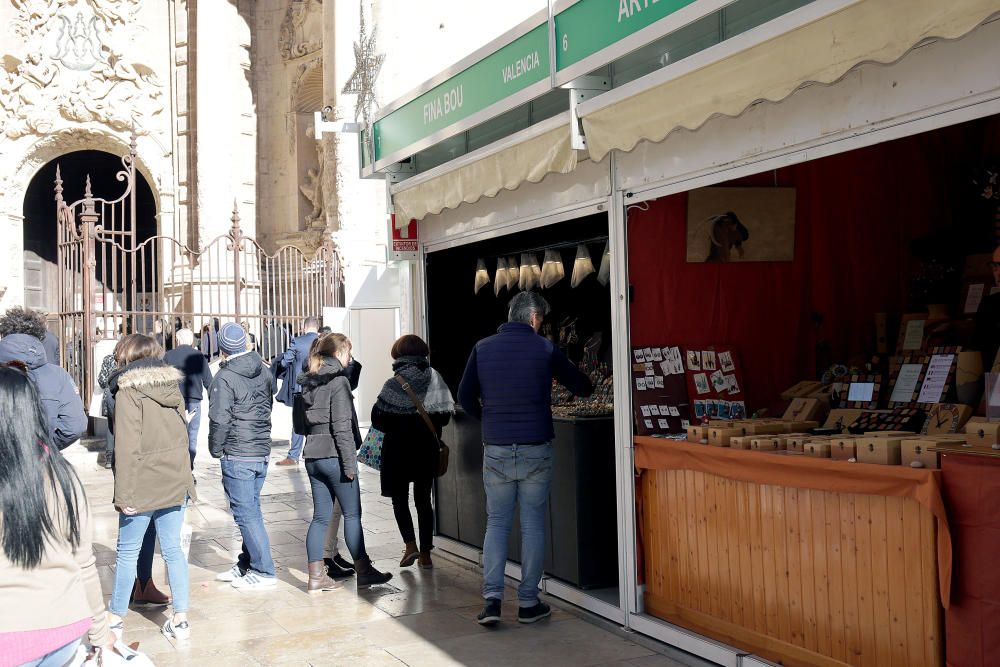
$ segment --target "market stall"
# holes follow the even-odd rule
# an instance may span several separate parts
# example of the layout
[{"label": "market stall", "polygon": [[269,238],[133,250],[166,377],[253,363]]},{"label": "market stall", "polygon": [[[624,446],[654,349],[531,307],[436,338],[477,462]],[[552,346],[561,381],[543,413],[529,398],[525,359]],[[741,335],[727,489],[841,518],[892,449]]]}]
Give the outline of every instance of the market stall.
[{"label": "market stall", "polygon": [[[385,108],[363,137],[363,171],[390,178],[397,228],[416,221],[421,247],[412,273],[418,294],[414,328],[428,335],[435,365],[456,383],[472,340],[489,334],[506,317],[495,289],[503,260],[532,251],[541,265],[547,248],[559,251],[568,276],[581,241],[595,262],[606,236],[610,268],[606,291],[577,302],[552,294],[558,323],[568,314],[600,315],[601,362],[613,380],[611,464],[601,457],[610,437],[564,450],[594,456],[565,472],[566,489],[589,486],[614,496],[615,525],[594,513],[603,534],[615,530],[619,584],[612,594],[587,588],[586,575],[557,566],[557,554],[584,553],[587,507],[564,523],[575,530],[576,549],[565,549],[555,530],[568,510],[554,490],[545,591],[721,665],[763,665],[758,655],[798,664],[939,664],[957,641],[944,636],[948,532],[934,488],[949,483],[936,449],[957,441],[990,450],[997,433],[981,421],[982,377],[996,358],[981,334],[996,317],[990,256],[998,238],[986,204],[972,192],[998,148],[1000,7],[994,0],[942,3],[925,0],[814,0],[652,3],[638,11],[601,0],[553,0],[544,29],[541,14]],[[455,453],[454,470],[437,484],[438,524],[442,547],[476,562],[485,526],[478,423],[460,414],[446,438]],[[461,84],[490,93],[474,96],[448,120],[417,122],[421,106]],[[529,77],[496,82],[491,57],[538,53],[540,67]],[[988,605],[978,600],[948,608],[948,626],[989,627]],[[565,405],[556,430],[587,433],[593,414]],[[643,457],[667,449],[698,452],[707,468],[688,469],[692,461]],[[955,577],[978,577],[961,539],[956,538]],[[785,477],[746,477],[751,470],[784,469]],[[688,521],[696,523],[697,540],[680,541]],[[868,556],[850,558],[861,538]],[[522,236],[551,229],[548,239]],[[596,216],[603,229],[584,228]]]},{"label": "market stall", "polygon": [[[581,400],[554,384],[551,398],[555,415],[554,472],[549,510],[546,573],[584,591],[606,589],[605,597],[614,603],[618,602],[617,534],[612,381],[610,354],[611,307],[607,283],[607,216],[593,215],[490,239],[484,239],[429,254],[426,265],[428,333],[432,344],[431,361],[453,388],[457,388],[473,346],[506,322],[509,299],[517,292],[531,288],[546,298],[552,309],[540,332],[591,378],[596,388],[593,396]],[[439,534],[468,546],[481,550],[485,533],[486,509],[482,477],[482,437],[478,421],[460,413],[443,435],[454,451],[455,463],[438,482],[436,500]],[[515,521],[509,542],[509,559],[517,564],[521,559],[519,527]]]}]

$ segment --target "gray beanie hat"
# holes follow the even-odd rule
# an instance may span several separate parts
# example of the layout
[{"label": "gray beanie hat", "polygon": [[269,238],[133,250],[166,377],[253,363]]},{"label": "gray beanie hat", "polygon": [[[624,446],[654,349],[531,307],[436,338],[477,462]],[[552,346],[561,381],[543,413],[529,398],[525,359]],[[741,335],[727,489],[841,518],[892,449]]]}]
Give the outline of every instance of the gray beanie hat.
[{"label": "gray beanie hat", "polygon": [[227,355],[233,355],[242,353],[247,351],[247,334],[239,324],[230,322],[223,325],[220,330],[218,336],[218,343],[221,351]]}]

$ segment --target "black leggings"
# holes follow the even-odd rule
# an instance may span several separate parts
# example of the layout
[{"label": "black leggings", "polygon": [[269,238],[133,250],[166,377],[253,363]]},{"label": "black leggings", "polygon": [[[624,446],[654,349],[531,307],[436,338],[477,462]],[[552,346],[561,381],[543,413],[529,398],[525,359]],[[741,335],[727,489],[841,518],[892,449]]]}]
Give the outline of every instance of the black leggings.
[{"label": "black leggings", "polygon": [[[413,481],[414,501],[417,511],[420,537],[419,542],[420,551],[430,551],[433,546],[433,527],[434,519],[431,501],[431,494],[433,479],[429,477]],[[401,492],[391,497],[395,519],[404,542],[416,542],[409,503],[409,486],[408,482]]]}]

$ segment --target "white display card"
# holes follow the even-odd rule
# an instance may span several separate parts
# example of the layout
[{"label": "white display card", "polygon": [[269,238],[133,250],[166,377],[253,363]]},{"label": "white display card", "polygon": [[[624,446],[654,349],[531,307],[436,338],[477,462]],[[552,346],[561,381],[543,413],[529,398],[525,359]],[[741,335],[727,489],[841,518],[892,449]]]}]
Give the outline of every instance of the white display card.
[{"label": "white display card", "polygon": [[955,357],[953,354],[932,355],[928,366],[918,399],[918,403],[937,403],[941,401]]},{"label": "white display card", "polygon": [[973,314],[978,312],[985,290],[985,284],[981,283],[977,283],[969,285],[966,301],[964,307],[964,314]]},{"label": "white display card", "polygon": [[902,364],[894,387],[890,397],[890,402],[899,403],[906,403],[912,401],[913,394],[916,390],[923,364]]},{"label": "white display card", "polygon": [[923,346],[924,332],[926,320],[909,320],[906,326],[903,344],[903,351],[921,350]]},{"label": "white display card", "polygon": [[871,402],[874,394],[874,383],[858,382],[854,382],[849,384],[848,399],[849,402]]}]

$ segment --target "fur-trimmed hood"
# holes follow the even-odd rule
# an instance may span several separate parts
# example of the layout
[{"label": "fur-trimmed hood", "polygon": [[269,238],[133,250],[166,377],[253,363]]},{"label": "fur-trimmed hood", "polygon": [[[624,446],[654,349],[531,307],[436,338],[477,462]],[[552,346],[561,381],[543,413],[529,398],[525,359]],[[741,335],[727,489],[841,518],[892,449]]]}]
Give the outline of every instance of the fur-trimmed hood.
[{"label": "fur-trimmed hood", "polygon": [[111,376],[109,380],[109,387],[114,393],[125,390],[134,390],[154,400],[164,406],[173,407],[183,406],[184,402],[180,391],[179,384],[183,377],[182,372],[158,359],[143,359],[127,365]]}]

